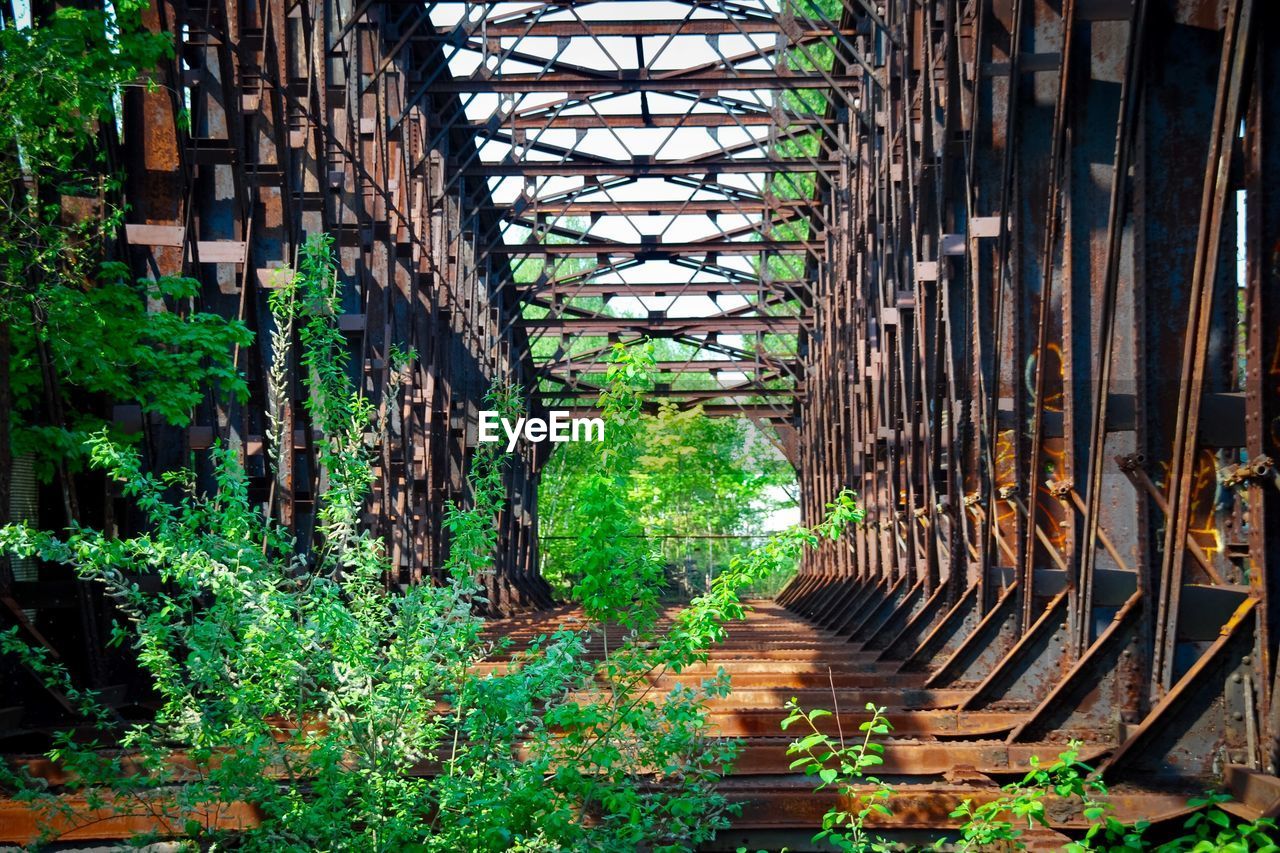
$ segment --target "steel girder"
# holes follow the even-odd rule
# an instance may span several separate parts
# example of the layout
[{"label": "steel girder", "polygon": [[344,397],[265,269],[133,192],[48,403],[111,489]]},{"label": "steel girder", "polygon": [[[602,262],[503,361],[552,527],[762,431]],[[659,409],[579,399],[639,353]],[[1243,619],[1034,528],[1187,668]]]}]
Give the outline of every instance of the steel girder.
[{"label": "steel girder", "polygon": [[[523,330],[501,323],[506,296],[485,273],[476,253],[477,207],[488,198],[481,185],[445,176],[444,163],[455,157],[455,139],[442,134],[434,116],[452,100],[445,94],[409,103],[402,54],[389,34],[396,12],[380,4],[365,5],[358,15],[346,4],[318,2],[190,2],[178,5],[157,1],[150,23],[177,34],[177,60],[162,72],[170,88],[130,93],[125,109],[128,161],[126,241],[133,264],[151,274],[190,274],[204,282],[203,307],[245,320],[258,334],[254,349],[239,354],[239,366],[254,383],[250,404],[209,403],[189,432],[236,446],[258,477],[258,492],[305,542],[325,484],[317,482],[314,449],[317,441],[301,405],[297,362],[287,365],[295,402],[279,414],[293,442],[276,479],[264,479],[263,446],[268,403],[264,382],[271,358],[266,300],[274,269],[294,264],[300,242],[316,232],[335,234],[346,313],[340,319],[359,386],[389,425],[391,442],[377,449],[376,480],[365,521],[386,540],[395,572],[390,585],[429,581],[442,565],[449,543],[442,521],[446,500],[466,500],[464,477],[483,394],[497,376],[524,383]],[[526,453],[509,470],[512,499],[501,520],[502,559],[486,593],[496,613],[549,604],[549,592],[537,573],[532,454]],[[157,463],[175,461],[185,443],[153,431],[149,449]],[[392,399],[389,352],[394,348],[417,354]],[[190,103],[190,131],[178,127],[176,105]]]},{"label": "steel girder", "polygon": [[1102,765],[1114,779],[1207,778],[1231,764],[1275,774],[1280,754],[1274,577],[1279,560],[1274,460],[1279,447],[1274,245],[1280,232],[1275,213],[1276,147],[1267,140],[1280,114],[1280,19],[1268,4],[1239,0],[1224,4],[1147,0],[1126,4],[1017,0],[1004,4],[930,0],[886,5],[886,24],[900,39],[858,37],[870,67],[846,129],[859,155],[839,176],[834,245],[814,297],[814,324],[822,342],[811,347],[800,443],[806,516],[813,520],[840,487],[857,487],[869,513],[851,548],[832,546],[810,560],[782,601],[874,650],[886,667],[928,674],[927,688],[963,690],[959,710],[1021,710],[1026,717],[1006,735],[1009,745],[1075,736],[1110,746]]},{"label": "steel girder", "polygon": [[[387,540],[399,583],[429,582],[449,546],[440,518],[446,499],[460,499],[480,396],[495,376],[525,384],[532,402],[587,414],[610,342],[658,334],[681,344],[654,397],[774,423],[801,475],[804,517],[813,522],[840,488],[857,488],[869,517],[850,537],[811,556],[779,601],[817,626],[827,655],[846,654],[859,697],[897,696],[896,713],[946,712],[961,746],[902,745],[900,770],[927,775],[958,754],[997,774],[1076,736],[1114,780],[1173,784],[1274,773],[1280,761],[1280,602],[1271,601],[1280,545],[1275,466],[1280,440],[1279,240],[1280,15],[1262,0],[1008,0],[848,0],[839,20],[691,1],[684,5],[714,17],[634,22],[592,18],[589,3],[533,3],[514,13],[471,2],[459,24],[432,19],[439,4],[270,0],[265,4],[156,1],[150,25],[180,33],[177,59],[159,73],[157,89],[130,89],[125,104],[129,260],[145,275],[194,274],[203,282],[202,307],[243,319],[260,334],[238,360],[254,388],[248,404],[209,400],[189,431],[146,430],[147,462],[164,469],[220,439],[238,449],[255,478],[255,493],[305,540],[314,521],[316,437],[300,405],[280,412],[292,449],[275,479],[264,468],[271,269],[292,263],[306,234],[335,234],[345,289],[345,329],[361,386],[391,426],[366,522]],[[499,614],[551,603],[537,570],[536,487],[541,458],[529,451],[512,466],[497,567],[487,594]],[[659,39],[603,71],[572,61],[563,48],[600,38]],[[703,317],[657,309],[616,317],[598,299],[666,295],[712,299]],[[597,148],[598,133],[680,133],[702,131],[701,149],[673,152],[637,134]],[[390,347],[417,351],[397,400],[388,398]],[[717,56],[664,66],[656,58],[678,41],[706,45]],[[821,44],[835,57],[830,69],[802,59]],[[784,685],[790,670],[747,674]],[[178,105],[190,104],[190,131],[179,126]],[[453,67],[465,55],[487,71]],[[912,718],[926,736],[938,721]],[[938,822],[940,799],[921,810]],[[750,80],[772,87],[752,98]]]}]

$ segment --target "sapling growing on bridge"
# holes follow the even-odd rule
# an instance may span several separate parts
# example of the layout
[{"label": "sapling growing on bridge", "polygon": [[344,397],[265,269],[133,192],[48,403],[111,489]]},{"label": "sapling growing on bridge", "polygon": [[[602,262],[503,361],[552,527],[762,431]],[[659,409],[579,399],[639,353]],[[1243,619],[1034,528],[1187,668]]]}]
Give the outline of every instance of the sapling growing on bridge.
[{"label": "sapling growing on bridge", "polygon": [[[875,767],[883,764],[885,747],[876,738],[886,735],[893,729],[886,715],[887,709],[868,702],[865,709],[871,716],[858,725],[858,738],[847,744],[837,716],[824,709],[805,710],[794,697],[785,704],[788,714],[780,724],[783,730],[802,722],[809,732],[787,746],[788,755],[799,755],[791,764],[791,769],[801,769],[807,776],[818,776],[817,791],[833,787],[841,799],[824,814],[820,831],[812,837],[815,842],[825,842],[847,853],[878,853],[895,848],[868,830],[865,823],[874,816],[892,817],[892,812],[887,803],[894,792],[890,786],[869,772]],[[839,736],[832,738],[817,722],[825,717],[832,717],[836,722]]]}]

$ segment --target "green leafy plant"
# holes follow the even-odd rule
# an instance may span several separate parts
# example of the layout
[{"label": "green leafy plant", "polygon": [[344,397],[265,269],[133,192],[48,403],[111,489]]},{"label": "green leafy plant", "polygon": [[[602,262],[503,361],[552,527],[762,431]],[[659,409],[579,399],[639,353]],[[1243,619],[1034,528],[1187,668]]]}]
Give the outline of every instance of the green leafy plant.
[{"label": "green leafy plant", "polygon": [[1183,850],[1192,853],[1210,853],[1217,850],[1226,853],[1274,853],[1279,850],[1276,821],[1269,818],[1260,818],[1253,821],[1240,821],[1219,807],[1232,799],[1228,795],[1210,791],[1189,801],[1189,805],[1197,810],[1183,824],[1188,832],[1156,848],[1158,853],[1178,853]]},{"label": "green leafy plant", "polygon": [[604,441],[586,445],[594,458],[579,482],[579,525],[571,571],[578,581],[572,592],[590,621],[616,620],[623,628],[643,626],[652,620],[661,578],[661,567],[650,548],[639,536],[643,532],[628,498],[628,482],[641,451],[640,437],[643,396],[652,386],[652,351],[646,345],[628,347],[618,343],[613,351],[599,405],[606,425]]},{"label": "green leafy plant", "polygon": [[[1054,762],[1043,766],[1036,755],[1030,759],[1031,769],[1020,781],[1003,786],[1001,796],[977,805],[967,798],[951,813],[951,817],[964,819],[961,838],[954,843],[956,850],[1023,849],[1019,839],[1025,830],[1038,826],[1049,827],[1045,800],[1052,795],[1065,799],[1076,799],[1081,803],[1084,815],[1093,824],[1087,843],[1110,831],[1105,821],[1108,805],[1100,798],[1107,793],[1104,783],[1091,775],[1093,769],[1079,760],[1080,742],[1073,740]],[[1079,849],[1093,849],[1087,845]]]},{"label": "green leafy plant", "polygon": [[[300,554],[290,533],[252,500],[240,459],[230,448],[213,448],[213,486],[200,490],[191,472],[149,473],[136,453],[99,431],[88,444],[91,463],[115,479],[148,519],[147,532],[121,540],[82,526],[61,536],[18,524],[0,528],[0,551],[69,565],[82,578],[102,584],[122,616],[111,640],[131,647],[157,693],[154,719],[125,722],[73,682],[61,665],[11,631],[0,634],[0,646],[71,698],[97,736],[60,735],[49,754],[65,776],[55,784],[30,767],[4,768],[0,785],[40,815],[43,841],[104,817],[139,816],[203,849],[444,851],[690,849],[713,837],[733,808],[715,788],[736,747],[711,733],[704,701],[729,690],[724,673],[684,680],[670,677],[707,658],[726,621],[744,614],[736,593],[760,571],[827,536],[835,537],[861,512],[847,495],[815,529],[793,531],[736,562],[662,634],[638,600],[647,590],[596,602],[586,628],[560,630],[517,650],[487,641],[478,607],[497,542],[496,515],[506,498],[499,445],[482,446],[472,456],[470,503],[447,508],[452,547],[440,582],[388,593],[389,565],[381,542],[356,524],[374,472],[377,414],[346,379],[345,358],[333,328],[339,278],[326,238],[312,237],[294,274],[282,274],[272,298],[274,362],[286,360],[295,330],[306,370],[304,403],[321,435],[317,542]],[[616,376],[614,410],[628,413],[645,379],[634,360]],[[631,624],[603,661],[587,653],[591,638],[623,617]],[[486,405],[506,412],[520,406],[519,390],[497,383]],[[291,404],[279,370],[272,370],[270,396],[277,411]],[[625,449],[603,464],[615,481],[625,478]],[[160,589],[143,591],[143,575],[159,576]],[[596,510],[602,519],[619,509],[608,502]]]},{"label": "green leafy plant", "polygon": [[[830,808],[823,816],[822,829],[812,837],[815,843],[824,841],[842,851],[888,851],[892,845],[866,830],[866,822],[875,815],[891,818],[892,812],[886,802],[893,796],[893,788],[867,771],[883,764],[885,746],[874,739],[886,735],[893,729],[886,716],[887,709],[868,702],[865,709],[872,715],[859,725],[860,738],[850,743],[845,742],[838,715],[823,709],[804,710],[793,697],[786,704],[787,714],[780,726],[785,730],[795,723],[803,723],[810,731],[788,745],[787,754],[800,756],[791,763],[792,769],[802,769],[806,775],[818,777],[817,791],[833,787],[840,795],[839,804]],[[837,722],[838,736],[833,739],[816,721],[828,716]]]},{"label": "green leafy plant", "polygon": [[77,282],[94,269],[104,239],[112,236],[124,212],[115,197],[120,187],[120,175],[109,167],[101,136],[104,126],[113,122],[117,101],[125,87],[146,84],[142,76],[174,52],[168,34],[148,32],[140,20],[146,2],[119,0],[106,8],[64,6],[22,28],[9,21],[0,30],[0,125],[0,282],[6,291],[27,289],[34,280],[56,278]]},{"label": "green leafy plant", "polygon": [[671,616],[673,626],[664,633],[656,631],[657,591],[661,581],[661,564],[649,541],[639,535],[634,500],[629,491],[644,443],[641,409],[644,394],[651,386],[652,355],[649,345],[613,348],[600,406],[607,425],[605,442],[590,446],[591,463],[580,483],[578,525],[573,541],[576,598],[604,647],[604,660],[593,676],[598,690],[588,701],[568,701],[549,716],[557,737],[542,740],[535,752],[559,766],[554,783],[579,791],[582,801],[595,801],[601,780],[610,780],[606,814],[626,816],[615,826],[614,849],[630,849],[643,843],[643,827],[657,823],[668,828],[660,849],[684,849],[713,837],[733,808],[714,786],[737,752],[737,742],[712,736],[705,705],[708,698],[726,695],[730,686],[724,671],[658,692],[654,683],[707,660],[709,647],[724,636],[724,622],[744,615],[738,594],[770,562],[766,551],[731,567],[708,592]]},{"label": "green leafy plant", "polygon": [[[84,288],[42,283],[24,298],[31,312],[27,322],[11,324],[11,384],[14,399],[12,443],[15,454],[33,454],[42,477],[48,479],[57,463],[80,463],[86,437],[107,425],[89,400],[136,401],[145,414],[153,414],[178,427],[190,424],[193,411],[211,390],[227,399],[247,399],[247,385],[233,365],[233,351],[250,343],[253,336],[241,322],[183,308],[197,294],[196,280],[172,276],[153,281],[131,281],[123,264],[104,264],[98,281]],[[66,407],[63,422],[52,423],[47,420],[46,393],[83,401],[79,407]],[[46,388],[49,378],[41,364],[46,360],[58,387]]]},{"label": "green leafy plant", "polygon": [[[794,505],[784,489],[795,486],[795,471],[754,424],[742,419],[710,417],[699,408],[681,409],[667,403],[641,419],[638,441],[641,451],[634,461],[623,495],[639,528],[633,535],[646,537],[666,570],[675,572],[672,594],[704,592],[708,581],[734,558],[767,539],[766,526],[776,511]],[[567,593],[576,582],[576,533],[584,524],[583,482],[597,466],[595,447],[587,443],[560,445],[544,470],[539,487],[539,517],[544,556],[543,571],[550,582]],[[777,572],[757,581],[749,593],[768,596],[778,591],[794,573],[795,565],[782,565]]]},{"label": "green leafy plant", "polygon": [[109,158],[107,140],[117,134],[118,103],[127,87],[153,85],[145,75],[174,53],[169,35],[147,31],[140,19],[147,3],[118,0],[101,8],[65,6],[42,15],[39,9],[31,26],[18,27],[11,21],[0,27],[0,205],[0,346],[9,351],[0,364],[0,400],[13,399],[12,411],[0,410],[0,457],[30,455],[43,479],[81,464],[85,437],[104,426],[103,410],[110,403],[138,402],[143,411],[176,426],[188,425],[193,409],[210,391],[243,401],[248,392],[233,363],[233,352],[251,339],[243,324],[198,311],[199,282],[183,276],[134,281],[127,266],[110,260],[109,248],[123,225],[122,175]]},{"label": "green leafy plant", "polygon": [[1088,827],[1082,837],[1066,844],[1063,849],[1075,853],[1155,850],[1159,853],[1226,851],[1245,853],[1252,851],[1276,851],[1275,822],[1265,818],[1250,822],[1237,820],[1218,806],[1232,798],[1213,791],[1187,802],[1194,811],[1184,824],[1187,833],[1159,845],[1145,838],[1151,824],[1143,819],[1128,825],[1114,816],[1113,807],[1107,800],[1107,786],[1079,756],[1080,743],[1073,740],[1054,762],[1043,766],[1035,756],[1031,760],[1032,769],[1019,781],[1003,787],[1001,796],[977,806],[967,798],[950,816],[964,819],[960,838],[952,842],[944,839],[936,846],[940,849],[969,850],[1018,850],[1027,848],[1021,840],[1024,830],[1037,826],[1048,827],[1047,802],[1052,797],[1064,802],[1077,804]]}]

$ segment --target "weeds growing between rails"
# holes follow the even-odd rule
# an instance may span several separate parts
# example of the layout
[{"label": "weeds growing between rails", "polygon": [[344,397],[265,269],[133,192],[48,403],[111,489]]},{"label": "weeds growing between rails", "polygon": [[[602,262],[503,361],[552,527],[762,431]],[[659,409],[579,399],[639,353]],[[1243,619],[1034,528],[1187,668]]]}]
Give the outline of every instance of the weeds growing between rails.
[{"label": "weeds growing between rails", "polygon": [[[164,835],[177,833],[195,849],[407,851],[684,850],[713,837],[733,808],[714,787],[736,748],[709,733],[704,701],[729,689],[724,674],[658,691],[653,679],[703,661],[729,621],[744,615],[738,589],[861,516],[850,494],[842,495],[818,528],[793,530],[734,562],[706,594],[675,615],[671,630],[659,631],[651,586],[655,559],[638,539],[600,537],[600,528],[625,529],[627,506],[615,499],[632,461],[625,439],[636,428],[648,367],[643,349],[617,349],[603,401],[616,441],[603,442],[589,508],[600,527],[582,531],[579,595],[590,626],[541,637],[524,650],[497,648],[484,640],[476,606],[496,545],[495,515],[505,499],[501,451],[493,444],[476,448],[470,476],[474,501],[446,513],[453,542],[443,582],[388,595],[384,581],[390,568],[382,544],[356,524],[374,472],[367,433],[385,430],[372,407],[351,388],[332,310],[339,285],[327,238],[313,238],[272,297],[274,362],[281,365],[296,331],[307,373],[305,404],[323,439],[318,456],[324,475],[316,543],[300,556],[289,534],[252,503],[237,454],[215,447],[215,487],[201,493],[189,472],[148,473],[135,454],[99,432],[89,443],[90,461],[116,481],[148,518],[148,532],[121,540],[81,527],[60,535],[16,525],[0,528],[0,550],[71,565],[80,577],[102,584],[121,614],[112,642],[131,647],[153,683],[159,709],[150,721],[122,723],[42,650],[27,646],[14,630],[0,634],[0,645],[70,697],[99,736],[88,742],[61,734],[50,754],[69,775],[57,790],[19,767],[0,770],[4,791],[38,812],[44,832],[34,847],[101,816],[144,815]],[[489,407],[508,412],[520,403],[516,389],[497,385]],[[591,659],[585,645],[612,624],[606,660]],[[288,403],[281,372],[272,370],[274,410]],[[259,817],[255,825],[236,828],[231,819],[246,804]],[[483,672],[478,665],[508,651],[509,665]],[[142,592],[142,575],[159,575],[161,592]]]},{"label": "weeds growing between rails", "polygon": [[[1106,785],[1080,757],[1080,743],[1073,741],[1055,760],[1045,765],[1034,756],[1026,776],[999,789],[999,794],[981,803],[966,798],[949,815],[960,823],[956,832],[938,840],[930,849],[974,853],[1028,849],[1023,837],[1029,830],[1051,827],[1047,808],[1050,801],[1073,804],[1086,827],[1062,848],[1067,853],[1120,853],[1149,850],[1161,853],[1278,853],[1276,822],[1264,817],[1251,822],[1236,819],[1219,806],[1232,798],[1212,791],[1187,803],[1193,811],[1175,837],[1159,841],[1148,836],[1152,825],[1145,820],[1127,824],[1114,817]],[[821,830],[812,839],[847,853],[875,853],[915,849],[886,839],[866,825],[876,816],[892,820],[893,787],[868,772],[883,763],[887,746],[875,740],[891,732],[886,708],[867,703],[868,719],[859,724],[857,739],[847,743],[841,728],[834,739],[817,722],[834,714],[824,709],[805,710],[793,699],[786,704],[788,714],[781,723],[784,730],[800,722],[808,731],[789,745],[788,754],[800,756],[790,766],[818,779],[815,790],[836,789],[840,800],[824,814]]]}]

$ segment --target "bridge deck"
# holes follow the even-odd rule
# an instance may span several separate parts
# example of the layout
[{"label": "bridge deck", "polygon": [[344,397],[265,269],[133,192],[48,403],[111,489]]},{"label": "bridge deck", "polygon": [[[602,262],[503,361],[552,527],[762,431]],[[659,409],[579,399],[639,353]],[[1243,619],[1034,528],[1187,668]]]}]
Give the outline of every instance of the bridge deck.
[{"label": "bridge deck", "polygon": [[[741,814],[712,849],[734,850],[737,842],[805,850],[809,836],[820,828],[823,813],[840,800],[836,792],[815,790],[815,779],[791,768],[786,746],[804,733],[781,730],[787,699],[798,698],[805,709],[838,709],[840,714],[821,719],[821,728],[833,736],[858,737],[858,725],[868,719],[867,702],[886,707],[893,730],[885,739],[885,763],[875,774],[892,785],[892,821],[878,821],[877,830],[897,840],[924,842],[959,824],[949,813],[966,798],[980,803],[997,796],[999,787],[1028,771],[1033,756],[1052,761],[1064,747],[1062,742],[1010,743],[1010,734],[1029,717],[1032,707],[959,710],[974,688],[932,689],[925,686],[929,673],[903,671],[903,660],[884,657],[883,653],[769,600],[755,600],[747,619],[730,627],[726,640],[712,649],[708,663],[676,673],[664,672],[650,679],[659,690],[700,681],[722,668],[730,675],[733,688],[727,697],[709,700],[710,719],[719,737],[741,739],[740,756],[721,787],[744,806]],[[1199,792],[1194,785],[1155,788],[1123,783],[1112,790],[1115,816],[1122,820],[1176,821],[1188,814],[1187,800]],[[491,636],[511,638],[513,650],[558,628],[582,626],[578,610],[563,607],[492,622]],[[1030,849],[1059,850],[1071,831],[1086,826],[1077,812],[1024,839]],[[1096,764],[1112,751],[1105,738],[1084,748],[1081,760]],[[597,658],[604,653],[599,636],[587,646]],[[1257,807],[1240,808],[1241,815],[1259,815]],[[663,616],[668,622],[677,609],[671,606]]]}]

